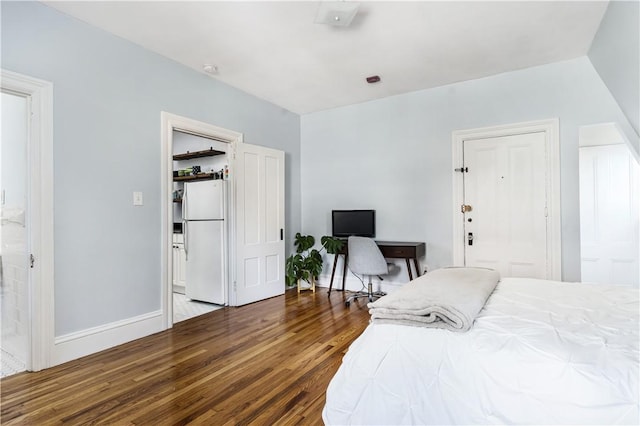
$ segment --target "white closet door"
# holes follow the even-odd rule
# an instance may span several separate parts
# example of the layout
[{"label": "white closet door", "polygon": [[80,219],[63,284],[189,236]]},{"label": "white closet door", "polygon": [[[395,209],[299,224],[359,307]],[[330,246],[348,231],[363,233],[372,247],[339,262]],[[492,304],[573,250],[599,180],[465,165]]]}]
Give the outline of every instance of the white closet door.
[{"label": "white closet door", "polygon": [[236,257],[235,264],[236,270],[234,287],[235,293],[235,305],[242,305],[283,294],[285,289],[285,279],[284,270],[285,262],[284,225],[284,152],[264,147],[241,143],[236,148],[234,167],[236,191]]},{"label": "white closet door", "polygon": [[582,281],[594,283],[639,286],[640,278],[639,253],[640,249],[639,224],[640,220],[639,205],[639,168],[625,144],[585,147],[580,147],[580,216],[581,238],[581,269]]}]

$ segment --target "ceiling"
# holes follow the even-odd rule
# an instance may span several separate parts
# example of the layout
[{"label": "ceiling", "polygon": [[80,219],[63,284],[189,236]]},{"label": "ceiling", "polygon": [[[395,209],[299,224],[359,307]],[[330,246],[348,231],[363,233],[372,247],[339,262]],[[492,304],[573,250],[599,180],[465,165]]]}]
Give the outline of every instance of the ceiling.
[{"label": "ceiling", "polygon": [[[600,1],[466,2],[455,1],[443,2],[420,1],[404,2],[360,1],[358,12],[349,27],[337,27],[315,23],[320,1],[255,2],[237,1],[143,1],[71,2],[49,1],[47,5],[135,43],[201,72],[205,63],[217,66],[214,78],[298,114],[304,114],[385,97],[583,56],[587,53],[608,4]],[[367,85],[366,76],[379,75],[381,82]]]}]

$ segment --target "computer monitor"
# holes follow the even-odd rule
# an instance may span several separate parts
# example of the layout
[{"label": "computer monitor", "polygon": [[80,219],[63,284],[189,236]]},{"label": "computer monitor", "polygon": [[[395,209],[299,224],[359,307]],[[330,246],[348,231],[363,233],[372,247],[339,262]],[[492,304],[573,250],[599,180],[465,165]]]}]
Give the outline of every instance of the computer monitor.
[{"label": "computer monitor", "polygon": [[332,210],[332,233],[333,237],[346,238],[350,236],[360,236],[374,238],[375,236],[375,210]]}]

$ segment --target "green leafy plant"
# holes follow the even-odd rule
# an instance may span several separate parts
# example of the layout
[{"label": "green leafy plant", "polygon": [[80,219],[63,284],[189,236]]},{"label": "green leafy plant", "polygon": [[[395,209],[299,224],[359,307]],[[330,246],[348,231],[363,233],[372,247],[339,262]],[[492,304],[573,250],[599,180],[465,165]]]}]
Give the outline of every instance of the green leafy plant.
[{"label": "green leafy plant", "polygon": [[335,254],[342,250],[345,241],[329,236],[325,236],[321,237],[321,250],[313,248],[315,245],[315,238],[310,235],[303,235],[296,232],[294,243],[297,252],[288,257],[286,261],[286,282],[288,286],[294,286],[299,280],[310,281],[312,277],[317,279],[322,270],[323,265],[322,250],[326,250],[330,254]]}]

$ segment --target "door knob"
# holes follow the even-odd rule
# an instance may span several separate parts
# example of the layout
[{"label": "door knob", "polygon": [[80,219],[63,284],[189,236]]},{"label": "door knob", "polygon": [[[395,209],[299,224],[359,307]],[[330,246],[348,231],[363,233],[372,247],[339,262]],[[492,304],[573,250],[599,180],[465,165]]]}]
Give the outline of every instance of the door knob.
[{"label": "door knob", "polygon": [[473,234],[474,233],[470,232],[468,234],[468,244],[469,246],[473,245],[473,238],[474,240]]}]

